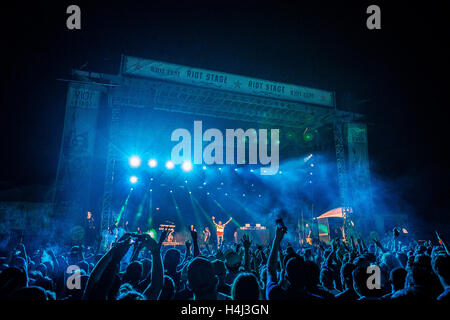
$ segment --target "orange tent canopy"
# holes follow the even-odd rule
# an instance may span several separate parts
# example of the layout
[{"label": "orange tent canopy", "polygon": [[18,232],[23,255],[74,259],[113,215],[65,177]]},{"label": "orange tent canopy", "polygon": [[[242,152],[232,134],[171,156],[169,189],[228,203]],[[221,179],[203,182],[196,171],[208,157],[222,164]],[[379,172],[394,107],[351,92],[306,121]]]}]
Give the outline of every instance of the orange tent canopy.
[{"label": "orange tent canopy", "polygon": [[329,218],[336,217],[343,218],[343,212],[342,207],[339,207],[328,211],[324,213],[318,217],[316,218],[319,219]]}]

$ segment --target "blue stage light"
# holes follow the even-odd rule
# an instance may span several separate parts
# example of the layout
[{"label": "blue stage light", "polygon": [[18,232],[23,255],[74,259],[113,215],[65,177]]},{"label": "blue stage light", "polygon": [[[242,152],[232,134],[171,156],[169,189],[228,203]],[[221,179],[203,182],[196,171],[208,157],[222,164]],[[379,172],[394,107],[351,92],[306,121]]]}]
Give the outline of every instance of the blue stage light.
[{"label": "blue stage light", "polygon": [[137,156],[131,156],[129,159],[129,165],[134,168],[136,168],[140,166],[141,164],[141,158]]},{"label": "blue stage light", "polygon": [[193,168],[191,161],[184,161],[182,164],[182,170],[186,172],[188,172],[192,170]]},{"label": "blue stage light", "polygon": [[134,184],[138,182],[138,178],[135,176],[131,176],[129,180],[132,184]]},{"label": "blue stage light", "polygon": [[172,170],[174,167],[174,162],[170,160],[168,161],[167,161],[165,165],[167,169]]},{"label": "blue stage light", "polygon": [[151,168],[153,168],[157,166],[157,161],[154,159],[150,159],[148,162],[148,166]]},{"label": "blue stage light", "polygon": [[206,166],[203,166],[202,169],[205,170],[206,170]]}]

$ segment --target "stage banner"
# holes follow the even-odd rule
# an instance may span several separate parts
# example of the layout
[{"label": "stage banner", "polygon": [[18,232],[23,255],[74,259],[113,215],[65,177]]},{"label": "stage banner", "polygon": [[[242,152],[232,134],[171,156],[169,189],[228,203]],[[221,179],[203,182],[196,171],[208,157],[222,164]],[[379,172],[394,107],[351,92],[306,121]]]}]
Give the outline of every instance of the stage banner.
[{"label": "stage banner", "polygon": [[[64,211],[68,208],[85,208],[89,199],[91,176],[92,178],[92,161],[94,154],[96,135],[97,121],[101,95],[102,91],[101,87],[89,84],[70,83],[68,89],[66,101],[66,110],[62,142],[55,189],[54,202],[56,206],[56,211]],[[57,216],[71,213],[65,212],[59,212]]]},{"label": "stage banner", "polygon": [[352,122],[348,124],[347,130],[348,162],[348,170],[349,186],[351,197],[351,203],[355,213],[360,218],[369,219],[373,219],[373,201],[371,187],[369,161],[368,151],[367,128],[364,123],[358,123]]},{"label": "stage banner", "polygon": [[153,78],[202,87],[230,91],[238,93],[281,99],[313,104],[330,107],[334,107],[334,96],[333,92],[316,89],[295,85],[282,83],[243,76],[173,64],[158,61],[127,56],[123,56],[121,71],[123,75],[129,75]]}]

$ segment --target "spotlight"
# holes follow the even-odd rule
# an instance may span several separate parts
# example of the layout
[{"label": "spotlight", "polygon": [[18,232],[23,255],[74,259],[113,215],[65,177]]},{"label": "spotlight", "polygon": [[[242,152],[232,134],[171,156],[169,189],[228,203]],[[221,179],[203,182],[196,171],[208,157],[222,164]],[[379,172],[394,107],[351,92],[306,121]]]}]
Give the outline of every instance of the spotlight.
[{"label": "spotlight", "polygon": [[172,193],[174,191],[171,190],[168,192]]},{"label": "spotlight", "polygon": [[149,234],[151,238],[156,239],[157,234],[155,229],[152,229],[148,231],[148,235]]},{"label": "spotlight", "polygon": [[182,165],[182,170],[186,172],[188,172],[192,170],[193,168],[192,163],[189,161],[184,161]]},{"label": "spotlight", "polygon": [[210,195],[210,192],[205,193],[208,195]]},{"label": "spotlight", "polygon": [[282,174],[282,171],[280,169],[279,174]]},{"label": "spotlight", "polygon": [[170,160],[168,160],[165,165],[167,169],[172,170],[174,167],[174,162]]},{"label": "spotlight", "polygon": [[217,169],[220,171],[223,169],[220,167]]},{"label": "spotlight", "polygon": [[253,169],[249,169],[251,170],[249,171],[253,173],[255,171]]},{"label": "spotlight", "polygon": [[148,166],[151,168],[153,168],[157,166],[157,161],[154,159],[150,159],[148,162]]},{"label": "spotlight", "polygon": [[141,165],[141,161],[140,157],[136,156],[133,156],[129,158],[129,165],[134,168],[136,168],[140,166]]},{"label": "spotlight", "polygon": [[203,166],[202,169],[205,170],[206,170],[206,166]]},{"label": "spotlight", "polygon": [[236,172],[239,170],[236,168],[233,170]]},{"label": "spotlight", "polygon": [[303,137],[304,141],[308,142],[313,140],[314,138],[314,133],[309,130],[309,128],[306,128],[303,133]]},{"label": "spotlight", "polygon": [[133,184],[137,183],[138,179],[136,176],[131,176],[130,179],[129,179],[132,184]]}]

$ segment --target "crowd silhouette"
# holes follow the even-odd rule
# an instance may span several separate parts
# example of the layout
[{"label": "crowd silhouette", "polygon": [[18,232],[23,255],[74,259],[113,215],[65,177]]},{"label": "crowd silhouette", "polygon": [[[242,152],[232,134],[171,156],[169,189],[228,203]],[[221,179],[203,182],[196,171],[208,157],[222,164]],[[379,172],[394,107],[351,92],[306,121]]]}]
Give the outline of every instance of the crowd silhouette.
[{"label": "crowd silhouette", "polygon": [[125,233],[105,254],[98,254],[92,247],[76,246],[70,248],[50,246],[27,252],[25,245],[20,243],[12,248],[4,248],[0,255],[0,300],[295,300],[318,301],[364,301],[373,300],[388,301],[449,301],[450,261],[448,247],[443,237],[437,233],[436,244],[430,241],[403,243],[398,239],[398,230],[394,229],[391,237],[365,245],[363,240],[350,238],[347,242],[335,239],[328,245],[323,244],[303,246],[296,248],[283,239],[287,231],[284,227],[277,226],[274,239],[270,245],[264,246],[253,242],[249,235],[244,235],[239,243],[223,243],[215,249],[207,244],[200,249],[196,231],[192,229],[190,238],[182,250],[162,246],[168,231],[162,231],[158,241],[147,234]]}]

